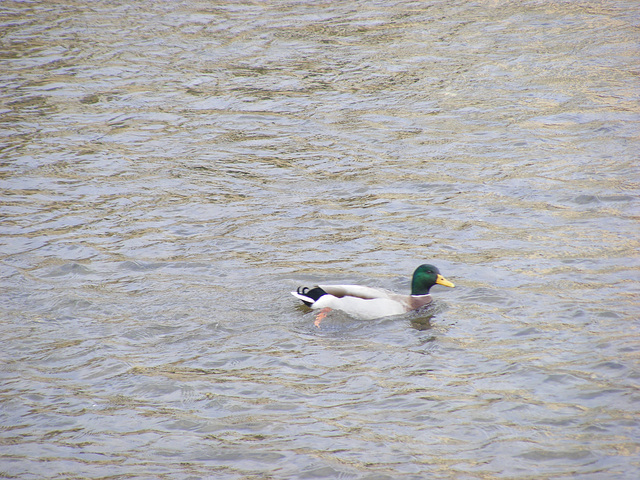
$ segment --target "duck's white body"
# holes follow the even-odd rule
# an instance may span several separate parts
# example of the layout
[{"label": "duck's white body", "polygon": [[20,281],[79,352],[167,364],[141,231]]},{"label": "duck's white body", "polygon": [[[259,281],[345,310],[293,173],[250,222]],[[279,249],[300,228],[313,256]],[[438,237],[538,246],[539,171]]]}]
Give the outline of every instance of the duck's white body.
[{"label": "duck's white body", "polygon": [[342,311],[353,317],[365,320],[403,314],[431,303],[432,299],[430,295],[400,295],[387,290],[357,285],[319,285],[318,287],[327,292],[316,300],[300,292],[290,292],[294,296],[303,301],[313,309],[334,309]]}]

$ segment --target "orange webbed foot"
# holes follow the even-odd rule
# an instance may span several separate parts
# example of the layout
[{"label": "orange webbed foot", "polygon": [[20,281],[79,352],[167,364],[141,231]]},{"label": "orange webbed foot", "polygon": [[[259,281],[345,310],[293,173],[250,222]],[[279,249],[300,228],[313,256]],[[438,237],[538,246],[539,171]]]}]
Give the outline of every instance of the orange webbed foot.
[{"label": "orange webbed foot", "polygon": [[316,316],[316,321],[315,319],[314,325],[318,328],[320,328],[320,324],[321,322],[327,315],[331,310],[330,308],[326,307],[321,310]]}]

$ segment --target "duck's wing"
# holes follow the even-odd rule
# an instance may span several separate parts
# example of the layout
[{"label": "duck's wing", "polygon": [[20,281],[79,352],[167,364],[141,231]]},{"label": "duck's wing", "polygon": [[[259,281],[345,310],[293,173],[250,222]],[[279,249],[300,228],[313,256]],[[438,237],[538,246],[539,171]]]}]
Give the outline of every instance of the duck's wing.
[{"label": "duck's wing", "polygon": [[357,285],[319,285],[312,289],[300,288],[296,291],[291,293],[313,309],[322,309],[326,308],[340,310],[354,317],[362,319],[371,319],[405,313],[417,307],[412,301],[416,297],[405,295],[399,295],[387,290]]},{"label": "duck's wing", "polygon": [[339,298],[346,297],[354,297],[362,299],[389,299],[396,295],[387,290],[357,285],[319,285],[320,288],[329,294]]},{"label": "duck's wing", "polygon": [[351,316],[361,319],[373,319],[387,316],[403,314],[408,311],[406,304],[387,298],[362,298],[350,295],[338,297],[331,294],[327,294],[319,298],[311,307],[315,309],[326,308],[339,310],[344,312]]}]

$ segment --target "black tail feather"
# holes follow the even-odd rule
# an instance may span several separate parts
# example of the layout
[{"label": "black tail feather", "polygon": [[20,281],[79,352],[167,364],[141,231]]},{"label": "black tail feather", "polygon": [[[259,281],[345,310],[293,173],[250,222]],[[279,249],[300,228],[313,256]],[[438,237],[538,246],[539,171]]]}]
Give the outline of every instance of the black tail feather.
[{"label": "black tail feather", "polygon": [[[297,292],[298,294],[303,295],[310,298],[315,302],[322,296],[326,294],[326,293],[323,289],[319,287],[315,287],[311,289],[307,287],[298,287]],[[311,306],[313,302],[309,302],[302,300],[307,306]]]}]

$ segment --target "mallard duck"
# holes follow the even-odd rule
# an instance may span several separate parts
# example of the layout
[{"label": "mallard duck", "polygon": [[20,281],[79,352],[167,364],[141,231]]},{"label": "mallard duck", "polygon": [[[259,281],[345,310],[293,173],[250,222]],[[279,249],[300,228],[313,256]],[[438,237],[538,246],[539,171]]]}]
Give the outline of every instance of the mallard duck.
[{"label": "mallard duck", "polygon": [[435,266],[428,264],[423,264],[414,271],[411,286],[411,295],[405,295],[397,294],[387,290],[357,285],[318,285],[313,288],[301,287],[291,294],[313,309],[322,309],[316,318],[315,325],[319,327],[321,321],[331,309],[340,310],[354,317],[361,319],[371,319],[401,314],[420,308],[433,302],[429,292],[430,288],[436,284],[454,288],[454,284],[443,277]]}]

